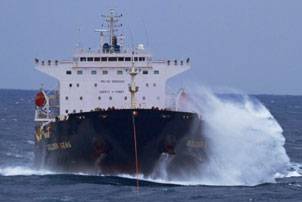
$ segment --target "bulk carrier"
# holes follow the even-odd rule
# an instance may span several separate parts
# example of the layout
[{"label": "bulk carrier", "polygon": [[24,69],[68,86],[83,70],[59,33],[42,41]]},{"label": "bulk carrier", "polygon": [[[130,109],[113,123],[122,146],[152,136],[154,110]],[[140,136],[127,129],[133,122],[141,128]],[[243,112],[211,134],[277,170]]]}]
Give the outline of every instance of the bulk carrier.
[{"label": "bulk carrier", "polygon": [[39,168],[45,168],[57,171],[72,172],[95,172],[107,175],[122,174],[141,174],[147,176],[153,174],[163,156],[169,156],[169,165],[166,172],[177,174],[181,170],[199,163],[205,159],[204,151],[205,145],[202,133],[202,121],[198,114],[187,111],[183,111],[181,106],[187,99],[186,93],[182,90],[171,97],[166,91],[167,81],[177,75],[190,69],[191,65],[190,59],[180,60],[154,60],[151,54],[146,51],[143,44],[139,44],[136,48],[129,49],[125,48],[125,36],[119,33],[119,21],[122,15],[117,15],[114,10],[110,10],[108,15],[103,15],[105,22],[104,29],[95,30],[99,33],[99,46],[96,50],[77,48],[76,52],[70,60],[51,60],[35,59],[36,69],[58,80],[59,88],[51,93],[46,93],[42,88],[35,97],[36,108],[35,113],[35,166]]}]

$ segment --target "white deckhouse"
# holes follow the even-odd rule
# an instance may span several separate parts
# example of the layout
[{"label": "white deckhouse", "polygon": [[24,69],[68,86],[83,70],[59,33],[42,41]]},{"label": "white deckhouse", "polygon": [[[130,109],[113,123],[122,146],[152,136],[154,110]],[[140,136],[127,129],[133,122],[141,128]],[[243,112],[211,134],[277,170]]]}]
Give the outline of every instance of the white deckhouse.
[{"label": "white deckhouse", "polygon": [[153,60],[152,55],[145,51],[143,44],[139,44],[134,50],[127,50],[124,46],[123,41],[117,34],[118,21],[121,15],[116,15],[114,10],[110,10],[109,15],[104,16],[108,30],[97,30],[100,35],[100,45],[98,50],[79,50],[73,56],[71,60],[45,60],[35,59],[36,69],[53,77],[59,81],[59,101],[60,115],[66,115],[72,113],[86,112],[97,109],[104,109],[113,108],[117,109],[136,108],[166,108],[166,84],[168,79],[189,69],[190,67],[190,62],[189,58],[185,60]]}]

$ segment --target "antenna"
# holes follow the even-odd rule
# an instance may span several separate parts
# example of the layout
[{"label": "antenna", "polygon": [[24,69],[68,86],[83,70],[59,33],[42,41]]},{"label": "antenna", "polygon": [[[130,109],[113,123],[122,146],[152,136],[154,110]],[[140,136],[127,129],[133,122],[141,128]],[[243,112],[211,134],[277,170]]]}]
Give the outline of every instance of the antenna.
[{"label": "antenna", "polygon": [[81,38],[80,34],[81,30],[80,25],[77,29],[77,39],[76,48],[80,48],[81,44],[80,39]]},{"label": "antenna", "polygon": [[142,17],[142,21],[144,28],[146,40],[146,44],[148,48],[150,48],[149,45],[149,38],[148,31],[146,25],[146,24],[143,18]]},{"label": "antenna", "polygon": [[116,13],[114,9],[110,9],[108,15],[101,15],[101,16],[106,19],[104,20],[107,22],[107,26],[109,30],[110,38],[110,46],[114,45],[113,44],[114,39],[113,39],[115,35],[115,32],[118,31],[117,27],[122,27],[122,24],[118,24],[119,20],[123,15],[122,14],[118,15],[116,15]]}]

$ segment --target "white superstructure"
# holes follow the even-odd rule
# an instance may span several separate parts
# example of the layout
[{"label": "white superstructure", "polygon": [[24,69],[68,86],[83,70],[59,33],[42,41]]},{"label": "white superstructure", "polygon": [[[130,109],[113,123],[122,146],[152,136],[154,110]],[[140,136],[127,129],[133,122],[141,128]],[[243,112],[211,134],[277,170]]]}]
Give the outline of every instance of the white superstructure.
[{"label": "white superstructure", "polygon": [[108,26],[108,30],[97,30],[100,35],[100,46],[98,50],[78,50],[71,60],[45,60],[35,59],[36,69],[53,77],[59,81],[59,93],[60,115],[65,115],[71,113],[85,112],[97,109],[102,109],[113,108],[117,109],[126,108],[166,108],[166,84],[168,79],[189,69],[190,65],[189,59],[184,60],[153,60],[151,55],[144,50],[144,46],[140,44],[133,50],[127,50],[124,46],[123,37],[117,35],[118,19],[122,16],[117,16],[112,9],[108,15],[104,17]]}]

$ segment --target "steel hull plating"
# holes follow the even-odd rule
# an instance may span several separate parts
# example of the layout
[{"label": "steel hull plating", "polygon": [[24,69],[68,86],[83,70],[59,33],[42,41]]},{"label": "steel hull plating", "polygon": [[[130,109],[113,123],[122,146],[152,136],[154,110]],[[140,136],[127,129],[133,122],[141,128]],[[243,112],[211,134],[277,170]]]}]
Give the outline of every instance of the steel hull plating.
[{"label": "steel hull plating", "polygon": [[[159,160],[164,153],[172,156],[176,166],[171,167],[171,172],[176,172],[180,167],[193,166],[196,161],[202,161],[204,157],[204,150],[205,146],[201,131],[201,121],[197,114],[191,113],[162,110],[142,109],[135,110],[127,109],[122,110],[116,110],[98,111],[75,114],[70,115],[68,119],[62,121],[58,120],[45,125],[44,128],[37,124],[36,133],[35,156],[35,163],[38,167],[42,167],[58,171],[75,172],[98,172],[104,174],[117,174],[121,173],[132,174],[136,172],[135,149],[134,138],[136,135],[137,145],[137,151],[139,170],[140,174],[150,175],[156,167]],[[196,158],[196,153],[198,153],[198,158]]]}]

